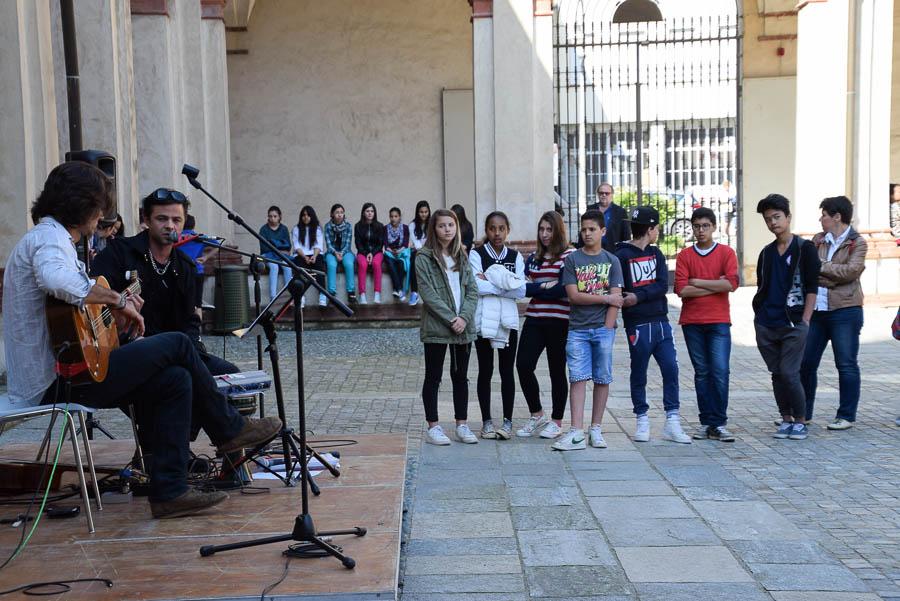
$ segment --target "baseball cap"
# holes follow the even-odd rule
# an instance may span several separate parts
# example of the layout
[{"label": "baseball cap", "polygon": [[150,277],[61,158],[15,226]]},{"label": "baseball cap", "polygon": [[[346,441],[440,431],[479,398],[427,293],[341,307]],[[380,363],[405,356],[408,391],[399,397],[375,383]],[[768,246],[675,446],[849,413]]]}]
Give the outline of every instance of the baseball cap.
[{"label": "baseball cap", "polygon": [[639,206],[630,209],[630,219],[626,220],[634,223],[652,226],[659,224],[659,214],[657,210],[650,206]]}]

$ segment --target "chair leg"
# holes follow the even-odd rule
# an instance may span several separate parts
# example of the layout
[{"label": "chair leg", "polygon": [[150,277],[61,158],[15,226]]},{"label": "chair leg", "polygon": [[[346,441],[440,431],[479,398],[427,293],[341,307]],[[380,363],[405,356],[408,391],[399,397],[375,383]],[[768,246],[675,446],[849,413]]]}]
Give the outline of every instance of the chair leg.
[{"label": "chair leg", "polygon": [[78,410],[79,423],[86,456],[88,465],[88,469],[91,476],[93,489],[96,501],[97,510],[102,511],[102,504],[98,481],[88,433],[86,426],[85,412]]},{"label": "chair leg", "polygon": [[53,430],[58,412],[53,410],[50,414],[50,422],[47,428],[47,430],[43,438],[36,457],[36,461],[40,461],[43,454],[46,448],[51,442]]},{"label": "chair leg", "polygon": [[81,490],[82,499],[85,506],[85,514],[88,524],[89,532],[94,534],[95,530],[92,512],[87,487],[77,435],[74,421],[69,413],[63,417],[66,421],[66,427],[71,437],[73,449]]},{"label": "chair leg", "polygon": [[138,467],[142,472],[146,472],[145,464],[142,449],[140,443],[138,429],[135,418],[135,413],[133,404],[129,404],[128,407],[129,417],[131,422],[136,448],[136,453],[138,460]]}]

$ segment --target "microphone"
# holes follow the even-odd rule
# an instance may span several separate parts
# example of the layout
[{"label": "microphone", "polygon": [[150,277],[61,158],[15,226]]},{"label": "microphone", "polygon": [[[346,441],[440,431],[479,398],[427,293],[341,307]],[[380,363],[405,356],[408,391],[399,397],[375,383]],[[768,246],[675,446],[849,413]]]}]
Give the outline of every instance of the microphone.
[{"label": "microphone", "polygon": [[172,229],[165,237],[166,241],[171,242],[169,243],[176,244],[179,240],[179,235],[177,231],[173,230]]},{"label": "microphone", "polygon": [[[177,236],[173,246],[178,247],[196,240],[203,242],[207,242],[211,243],[220,244],[225,239],[214,236],[208,236],[204,234],[196,233],[178,238]],[[176,233],[173,231],[170,235],[170,239]]]}]

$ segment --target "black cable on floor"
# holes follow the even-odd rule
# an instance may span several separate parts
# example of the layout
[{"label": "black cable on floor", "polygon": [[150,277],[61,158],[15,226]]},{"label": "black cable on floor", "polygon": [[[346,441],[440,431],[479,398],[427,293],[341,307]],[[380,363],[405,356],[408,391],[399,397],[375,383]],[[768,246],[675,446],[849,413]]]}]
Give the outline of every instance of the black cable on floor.
[{"label": "black cable on floor", "polygon": [[269,593],[282,583],[286,578],[288,574],[289,566],[292,559],[292,556],[287,556],[283,571],[280,577],[274,582],[266,586],[263,590],[260,597],[260,601],[265,601],[265,596]]},{"label": "black cable on floor", "polygon": [[[27,584],[11,589],[0,591],[0,596],[22,591],[23,594],[31,596],[53,596],[62,594],[71,591],[71,584],[87,582],[104,582],[108,588],[113,587],[113,581],[105,578],[82,578],[76,579],[55,581],[39,582]],[[58,587],[52,590],[44,591],[39,590],[46,587]]]}]

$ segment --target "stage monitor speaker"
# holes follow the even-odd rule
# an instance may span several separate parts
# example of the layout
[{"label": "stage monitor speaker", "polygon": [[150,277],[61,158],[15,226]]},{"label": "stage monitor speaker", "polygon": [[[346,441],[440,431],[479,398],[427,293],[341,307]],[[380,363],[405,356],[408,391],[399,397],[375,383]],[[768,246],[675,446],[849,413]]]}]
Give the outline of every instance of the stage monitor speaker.
[{"label": "stage monitor speaker", "polygon": [[[87,150],[67,152],[65,156],[66,161],[79,161],[91,164],[98,168],[113,181],[114,189],[117,193],[116,177],[117,173],[115,156],[105,151],[99,150],[87,149]],[[105,216],[106,218],[115,219],[116,211],[113,211],[113,214]]]}]

